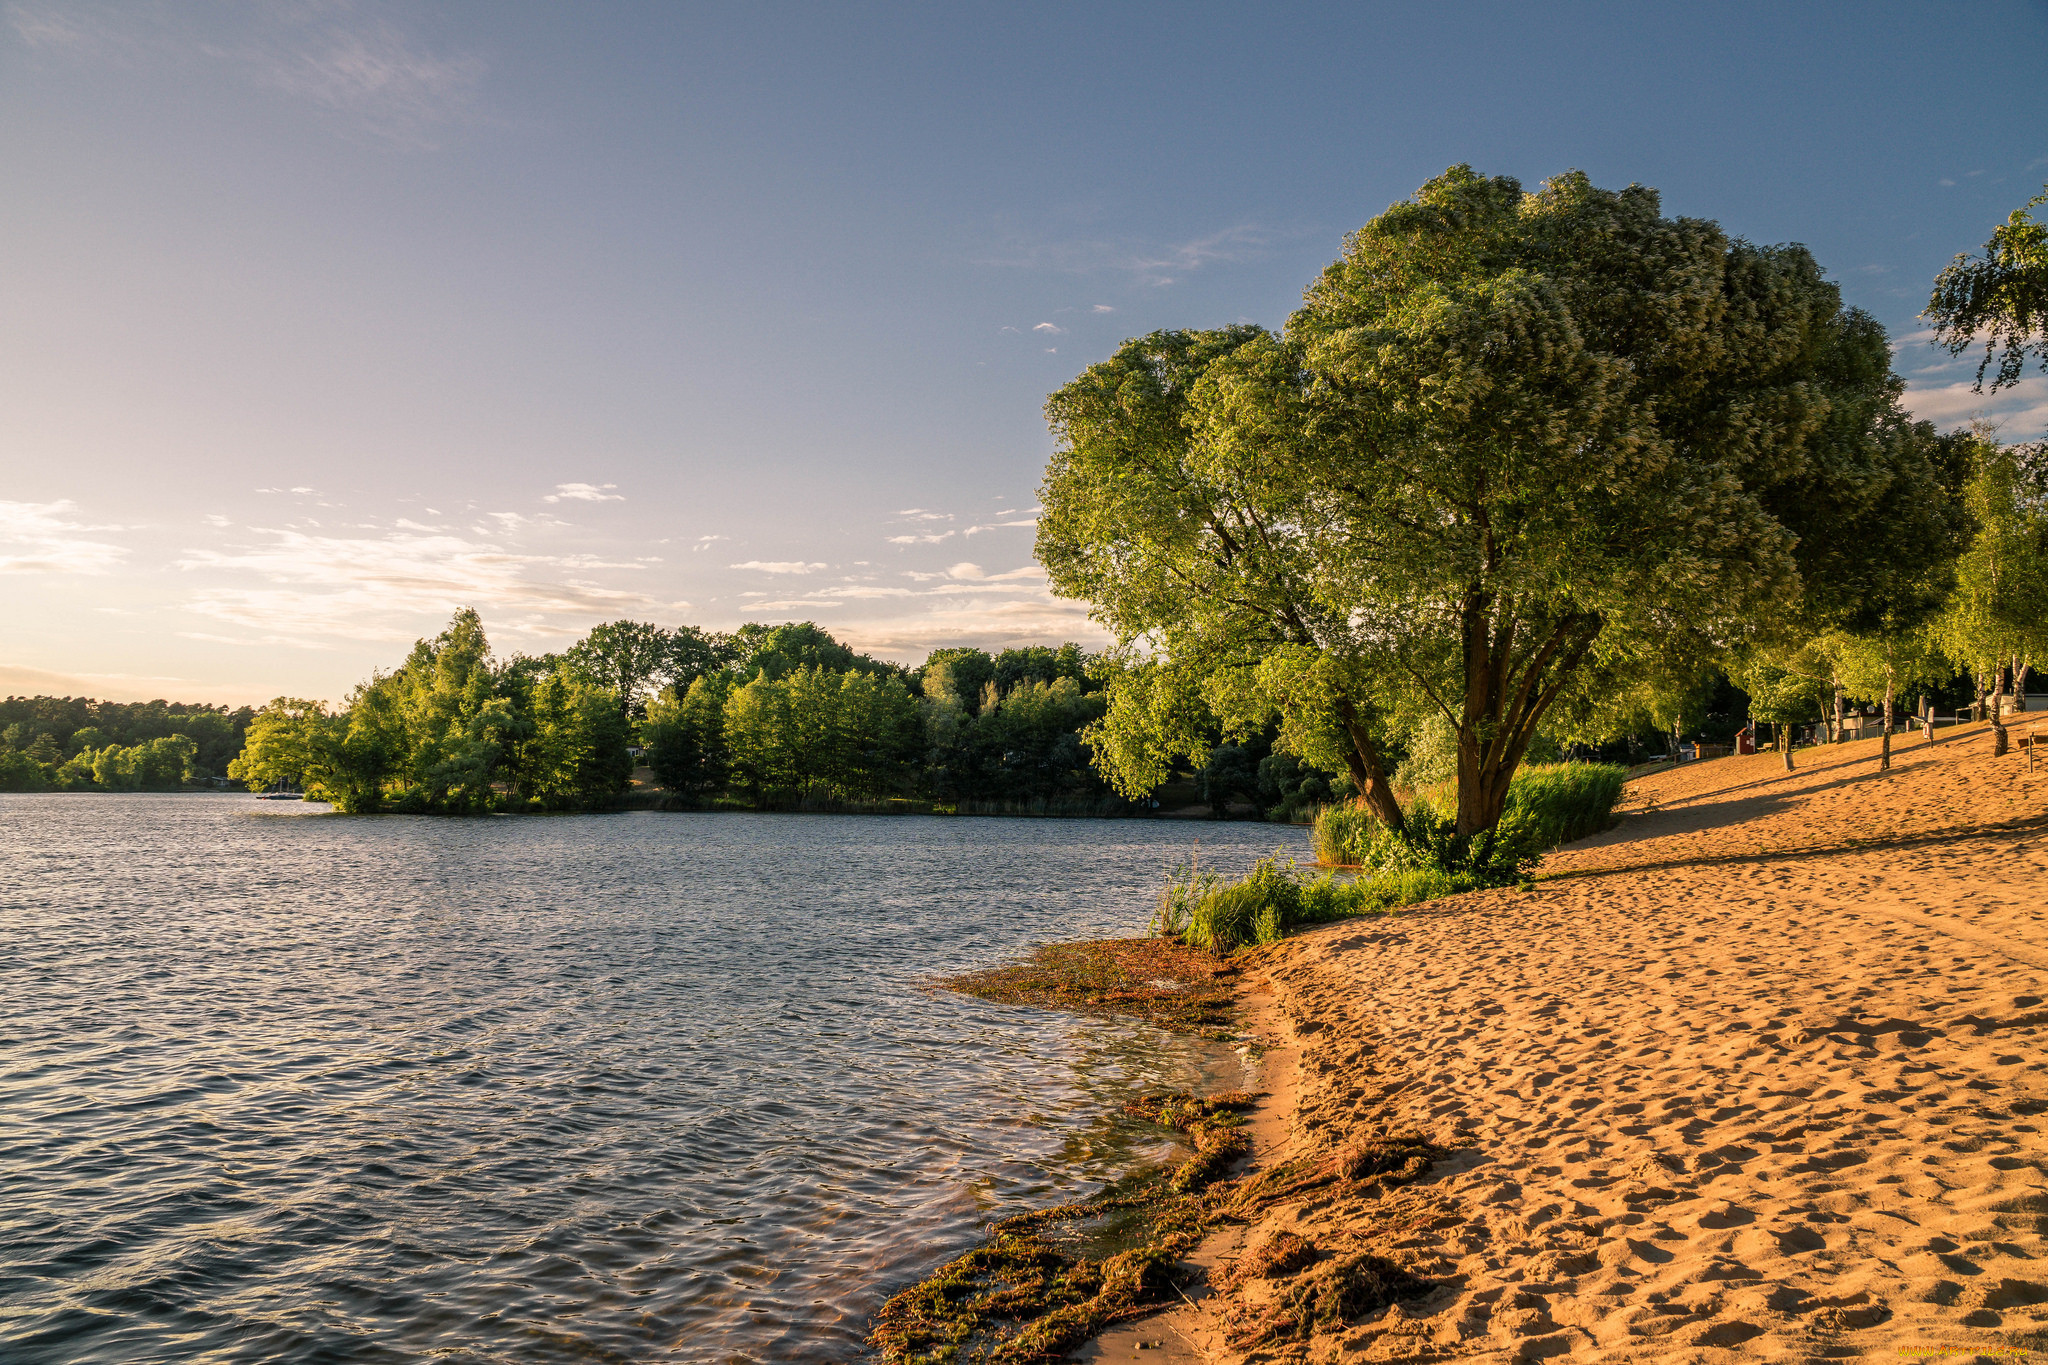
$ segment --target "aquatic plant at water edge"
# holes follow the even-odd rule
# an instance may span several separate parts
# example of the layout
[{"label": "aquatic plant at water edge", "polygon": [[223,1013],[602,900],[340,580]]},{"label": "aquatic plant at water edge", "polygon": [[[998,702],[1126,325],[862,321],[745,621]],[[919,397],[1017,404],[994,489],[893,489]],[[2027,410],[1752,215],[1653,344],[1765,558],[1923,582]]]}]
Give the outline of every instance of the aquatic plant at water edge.
[{"label": "aquatic plant at water edge", "polygon": [[1150,932],[1158,937],[1179,938],[1184,935],[1197,907],[1223,883],[1219,874],[1201,869],[1197,858],[1192,857],[1169,868],[1150,926]]},{"label": "aquatic plant at water edge", "polygon": [[1186,944],[1224,955],[1244,946],[1276,942],[1293,928],[1386,911],[1415,899],[1426,899],[1471,887],[1441,874],[1433,878],[1343,878],[1328,871],[1309,878],[1293,860],[1278,854],[1258,862],[1245,877],[1235,880],[1216,879],[1205,885],[1198,897],[1191,897],[1181,938]]}]

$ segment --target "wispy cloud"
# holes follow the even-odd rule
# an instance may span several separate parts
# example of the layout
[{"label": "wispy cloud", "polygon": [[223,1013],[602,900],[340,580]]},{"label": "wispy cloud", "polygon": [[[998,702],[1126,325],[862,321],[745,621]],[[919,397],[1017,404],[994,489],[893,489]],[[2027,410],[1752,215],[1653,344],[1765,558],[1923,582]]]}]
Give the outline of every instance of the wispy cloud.
[{"label": "wispy cloud", "polygon": [[207,11],[175,6],[103,3],[86,0],[18,0],[5,8],[8,21],[29,47],[125,67],[157,62],[209,65],[236,71],[251,84],[321,110],[351,128],[397,144],[431,149],[437,129],[473,119],[488,66],[477,55],[436,51],[399,10],[363,0],[315,0],[233,8],[222,32]]},{"label": "wispy cloud", "polygon": [[731,569],[750,570],[774,574],[797,575],[809,574],[828,567],[825,563],[794,561],[767,561],[752,560],[729,565]]},{"label": "wispy cloud", "polygon": [[0,501],[0,573],[104,573],[118,564],[128,554],[124,547],[94,537],[123,527],[92,524],[74,519],[78,506],[68,499],[47,503]]},{"label": "wispy cloud", "polygon": [[1054,335],[1064,334],[1065,329],[1050,322],[1043,322],[1032,327],[1032,331]]},{"label": "wispy cloud", "polygon": [[2048,376],[2032,376],[1995,393],[1976,391],[1970,381],[1908,388],[1902,403],[1914,416],[1942,427],[1960,426],[1980,416],[2000,423],[2003,439],[2032,440],[2048,429]]},{"label": "wispy cloud", "polygon": [[588,483],[575,482],[555,485],[555,492],[542,497],[542,501],[550,504],[566,501],[602,502],[607,501],[625,501],[624,497],[612,491],[618,486],[614,484],[595,485]]},{"label": "wispy cloud", "polygon": [[526,614],[507,628],[550,631],[546,618],[563,614],[583,621],[617,614],[674,609],[675,605],[642,592],[603,586],[589,575],[643,569],[644,565],[590,555],[531,554],[481,536],[402,528],[357,535],[314,534],[295,527],[256,530],[259,541],[229,548],[189,550],[174,561],[175,568],[216,578],[251,577],[253,584],[217,584],[192,591],[184,606],[198,615],[258,633],[266,641],[320,649],[333,639],[388,640],[415,634],[423,618],[432,620],[466,604]]},{"label": "wispy cloud", "polygon": [[[976,264],[1010,268],[1045,269],[1074,274],[1109,272],[1129,274],[1139,282],[1156,286],[1170,285],[1187,274],[1215,265],[1262,257],[1277,242],[1301,234],[1256,223],[1241,223],[1190,239],[1162,243],[1126,237],[1046,241],[1012,240],[978,258]],[[1094,305],[1093,312],[1114,311],[1106,305]]]},{"label": "wispy cloud", "polygon": [[940,533],[906,534],[887,537],[887,542],[895,545],[933,544],[940,543],[953,537],[958,532],[950,529]]}]

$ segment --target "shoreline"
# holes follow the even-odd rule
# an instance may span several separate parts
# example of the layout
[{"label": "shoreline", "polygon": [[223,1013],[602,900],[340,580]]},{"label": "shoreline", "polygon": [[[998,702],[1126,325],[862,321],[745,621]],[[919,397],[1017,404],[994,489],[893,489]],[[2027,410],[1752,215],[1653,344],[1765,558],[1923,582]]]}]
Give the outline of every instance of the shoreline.
[{"label": "shoreline", "polygon": [[[1806,750],[1791,774],[1776,753],[1712,760],[1645,776],[1621,826],[1552,854],[1532,889],[1473,892],[1378,920],[1319,926],[1246,957],[1241,992],[1269,984],[1274,1027],[1293,1044],[1294,1089],[1274,1158],[1295,1163],[1417,1130],[1447,1151],[1420,1181],[1367,1196],[1327,1191],[1273,1206],[1189,1258],[1219,1289],[1102,1336],[1077,1358],[1102,1361],[1515,1360],[2026,1359],[2048,1342],[2048,864],[2048,767],[2030,774],[2023,753],[1991,758],[1988,726],[1894,746],[1892,772],[1875,771],[1876,739]],[[1260,1331],[1333,1265],[1366,1251],[1388,1257],[1429,1286],[1421,1294],[1281,1340]],[[1300,1239],[1314,1259],[1270,1278],[1229,1270],[1281,1234]]]}]

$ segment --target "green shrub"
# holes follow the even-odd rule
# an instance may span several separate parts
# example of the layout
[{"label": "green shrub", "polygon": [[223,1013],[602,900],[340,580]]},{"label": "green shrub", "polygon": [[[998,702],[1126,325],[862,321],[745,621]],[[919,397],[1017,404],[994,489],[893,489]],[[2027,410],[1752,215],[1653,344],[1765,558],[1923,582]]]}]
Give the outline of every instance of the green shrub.
[{"label": "green shrub", "polygon": [[1544,851],[1606,829],[1626,782],[1627,769],[1614,764],[1551,764],[1526,766],[1514,775],[1502,819],[1493,831],[1469,840],[1455,834],[1456,785],[1447,782],[1417,791],[1404,808],[1405,829],[1397,835],[1360,807],[1331,807],[1318,814],[1310,839],[1321,863],[1385,871],[1427,869],[1472,876],[1483,886],[1515,882]]}]

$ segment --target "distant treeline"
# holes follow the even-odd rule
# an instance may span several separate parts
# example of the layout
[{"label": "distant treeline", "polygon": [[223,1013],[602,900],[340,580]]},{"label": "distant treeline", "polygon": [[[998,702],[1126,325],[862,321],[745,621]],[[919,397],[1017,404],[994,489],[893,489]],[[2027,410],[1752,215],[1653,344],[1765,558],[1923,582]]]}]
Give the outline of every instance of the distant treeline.
[{"label": "distant treeline", "polygon": [[[650,768],[669,807],[830,810],[917,807],[993,813],[1124,814],[1148,807],[1113,794],[1095,769],[1082,731],[1104,715],[1100,660],[1077,645],[1004,649],[941,648],[913,669],[855,652],[814,623],[749,624],[729,634],[624,621],[602,625],[562,654],[494,656],[477,613],[464,611],[393,670],[372,675],[339,706],[281,697],[259,710],[161,702],[126,704],[67,698],[11,698],[0,704],[0,790],[164,790],[225,777],[258,789],[282,785],[333,801],[344,810],[449,813],[599,809],[619,802],[637,762]],[[1217,745],[1184,785],[1182,800],[1281,819],[1304,819],[1321,804],[1350,794],[1349,782],[1275,751],[1269,734]]]},{"label": "distant treeline", "polygon": [[190,783],[224,776],[243,747],[245,733],[257,712],[248,706],[233,711],[223,706],[163,701],[119,703],[82,697],[9,697],[0,702],[0,791],[174,789]]},{"label": "distant treeline", "polygon": [[1092,768],[1079,731],[1104,712],[1087,654],[1078,646],[939,650],[915,670],[857,653],[814,624],[748,625],[730,634],[625,621],[602,625],[561,655],[494,657],[477,613],[465,609],[437,638],[420,641],[400,667],[357,686],[341,707],[281,697],[258,712],[230,773],[252,786],[292,785],[351,810],[457,813],[591,809],[615,804],[628,787],[637,748],[675,806],[826,809],[871,808],[913,801],[967,810],[1124,811],[1133,807],[1110,793]]}]

